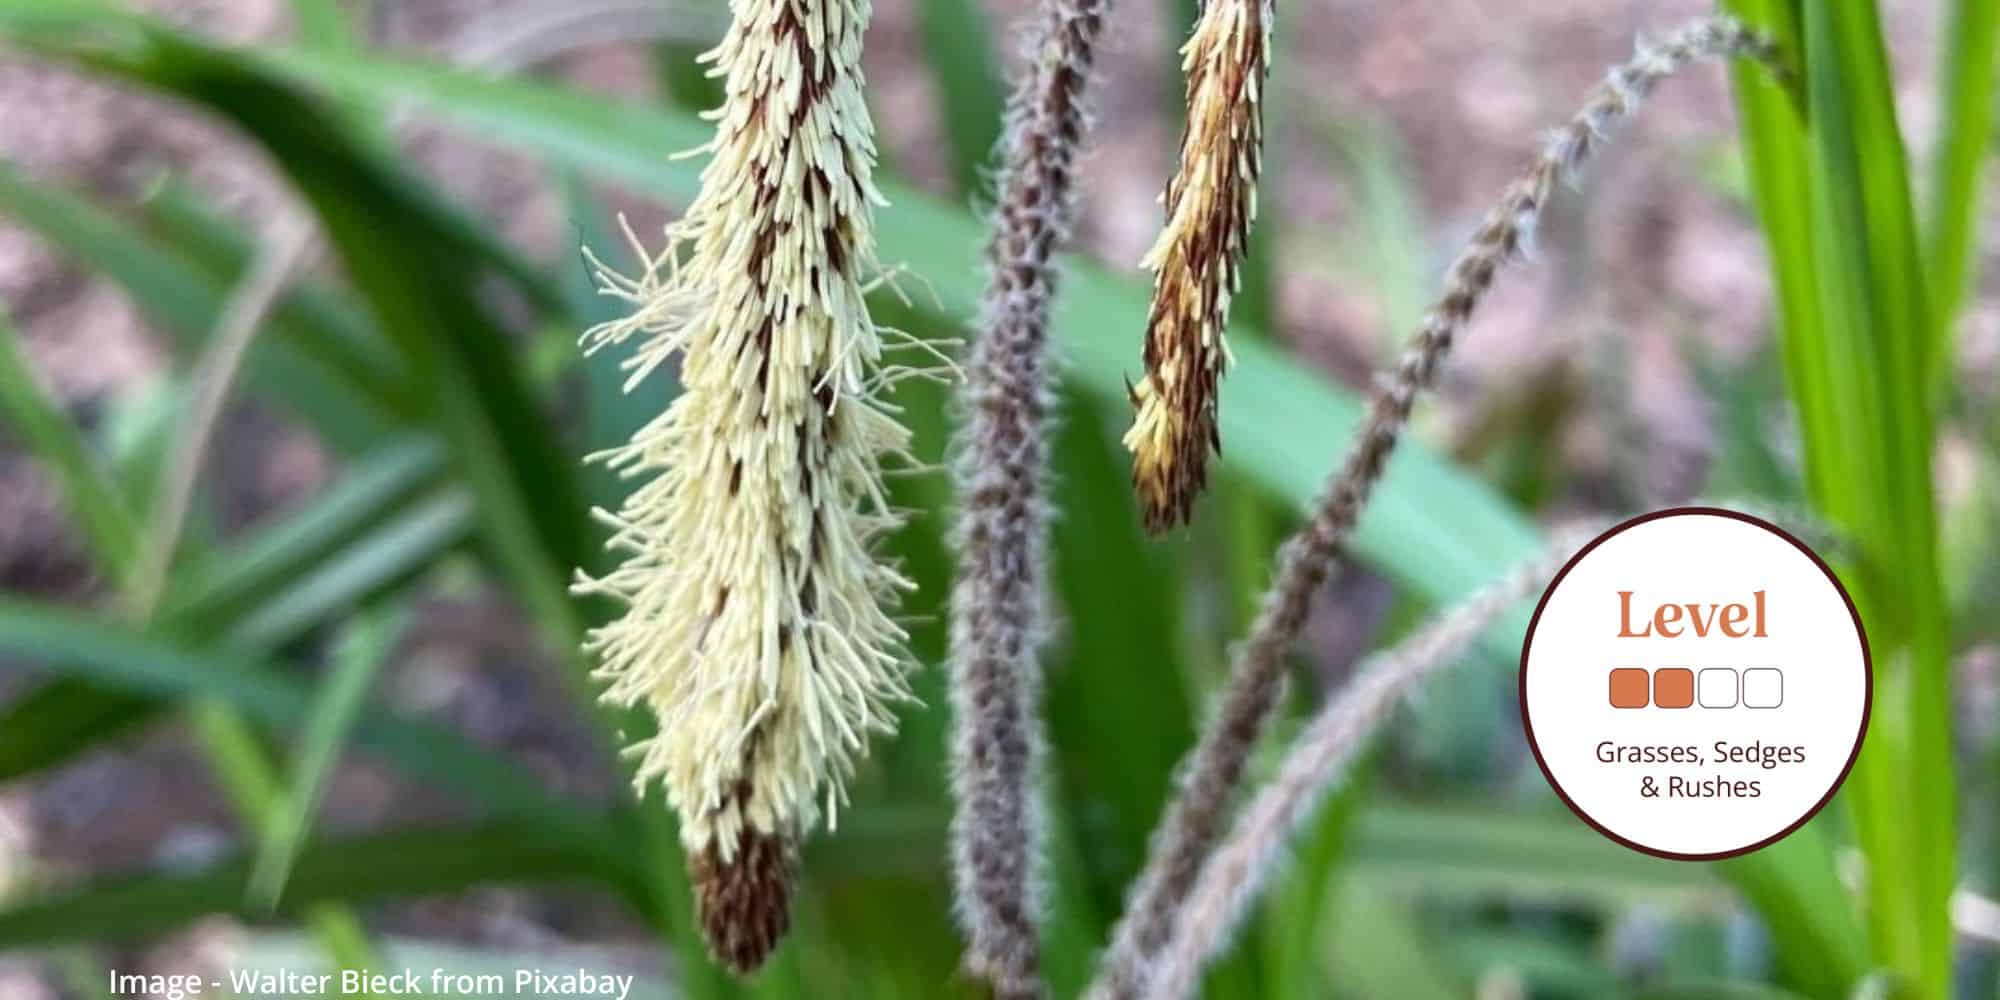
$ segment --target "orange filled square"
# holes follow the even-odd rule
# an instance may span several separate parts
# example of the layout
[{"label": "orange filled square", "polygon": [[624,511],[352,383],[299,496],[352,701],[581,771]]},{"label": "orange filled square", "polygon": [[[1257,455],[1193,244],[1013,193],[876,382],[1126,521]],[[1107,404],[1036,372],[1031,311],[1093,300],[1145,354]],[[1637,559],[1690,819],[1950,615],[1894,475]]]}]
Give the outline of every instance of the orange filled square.
[{"label": "orange filled square", "polygon": [[1647,670],[1638,668],[1617,668],[1610,671],[1609,695],[1611,707],[1625,709],[1645,708],[1648,703],[1649,682]]},{"label": "orange filled square", "polygon": [[1681,709],[1693,706],[1695,693],[1695,676],[1692,670],[1687,668],[1665,668],[1653,672],[1653,702],[1657,707],[1669,709]]}]

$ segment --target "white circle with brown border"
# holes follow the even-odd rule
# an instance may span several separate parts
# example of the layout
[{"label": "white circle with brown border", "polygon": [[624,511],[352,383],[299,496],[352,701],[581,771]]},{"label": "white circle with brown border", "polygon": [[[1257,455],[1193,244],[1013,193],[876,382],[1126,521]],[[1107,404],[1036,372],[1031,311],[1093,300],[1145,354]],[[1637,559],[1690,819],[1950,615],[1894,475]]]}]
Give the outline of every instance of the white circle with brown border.
[{"label": "white circle with brown border", "polygon": [[1585,546],[1551,582],[1532,619],[1521,656],[1520,701],[1529,745],[1555,791],[1581,819],[1615,841],[1657,857],[1710,861],[1755,851],[1796,830],[1825,805],[1851,768],[1867,724],[1872,685],[1866,640],[1855,607],[1826,563],[1795,537],[1756,517],[1718,508],[1677,508],[1633,518]]}]

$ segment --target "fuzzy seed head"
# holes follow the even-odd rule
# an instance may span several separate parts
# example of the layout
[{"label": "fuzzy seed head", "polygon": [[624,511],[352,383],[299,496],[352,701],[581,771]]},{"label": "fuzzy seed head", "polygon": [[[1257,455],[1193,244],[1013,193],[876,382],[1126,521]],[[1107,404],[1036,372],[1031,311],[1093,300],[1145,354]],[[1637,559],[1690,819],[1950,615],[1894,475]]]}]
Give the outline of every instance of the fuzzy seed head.
[{"label": "fuzzy seed head", "polygon": [[1137,414],[1123,441],[1134,457],[1133,482],[1145,509],[1146,527],[1157,534],[1187,521],[1206,482],[1209,453],[1221,449],[1217,417],[1219,383],[1231,361],[1225,337],[1229,304],[1240,283],[1241,267],[1256,209],[1256,189],[1262,166],[1264,88],[1269,68],[1272,9],[1269,0],[1210,0],[1184,50],[1188,111],[1178,170],[1165,192],[1166,223],[1141,265],[1155,271],[1155,285],[1144,350],[1145,376],[1129,393]]},{"label": "fuzzy seed head", "polygon": [[578,579],[576,590],[617,598],[625,613],[586,637],[611,703],[647,706],[659,719],[658,734],[633,747],[639,787],[663,784],[694,867],[704,927],[718,956],[740,971],[756,966],[783,931],[790,854],[824,812],[829,822],[871,734],[893,730],[892,705],[907,699],[905,633],[889,616],[893,599],[910,584],[873,554],[873,542],[896,524],[881,481],[884,458],[906,454],[908,434],[882,405],[882,339],[862,297],[873,272],[873,131],[863,100],[860,61],[868,0],[732,0],[732,27],[706,57],[728,81],[700,193],[642,276],[630,280],[599,266],[603,289],[632,303],[631,315],[585,333],[586,351],[637,338],[628,388],[680,354],[683,394],[625,445],[596,458],[641,483],[609,520],[623,564],[603,577]]}]

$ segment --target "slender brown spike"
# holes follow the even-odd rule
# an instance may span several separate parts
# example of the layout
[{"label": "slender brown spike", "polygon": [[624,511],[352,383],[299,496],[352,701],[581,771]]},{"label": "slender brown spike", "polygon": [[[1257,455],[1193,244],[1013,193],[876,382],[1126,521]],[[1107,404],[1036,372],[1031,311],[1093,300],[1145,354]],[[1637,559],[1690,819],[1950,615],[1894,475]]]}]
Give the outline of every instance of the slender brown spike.
[{"label": "slender brown spike", "polygon": [[1053,513],[1047,500],[1048,447],[1054,415],[1049,319],[1059,277],[1054,256],[1069,239],[1077,163],[1089,130],[1089,86],[1110,0],[1040,0],[1033,14],[1032,59],[1020,72],[1010,100],[1003,140],[982,313],[967,361],[957,485],[959,566],[952,598],[951,679],[954,818],[951,827],[955,910],[967,944],[962,965],[1000,1000],[1044,996],[1040,951],[1043,879],[1041,681],[1040,648],[1047,635],[1046,550]]},{"label": "slender brown spike", "polygon": [[1242,781],[1245,767],[1283,690],[1289,653],[1307,618],[1311,599],[1340,557],[1407,424],[1417,396],[1431,384],[1448,352],[1503,266],[1521,256],[1560,176],[1577,172],[1602,143],[1611,128],[1632,115],[1660,81],[1702,57],[1746,57],[1769,66],[1778,61],[1769,40],[1727,17],[1697,20],[1656,44],[1641,42],[1631,60],[1614,68],[1572,120],[1551,134],[1525,171],[1509,186],[1447,274],[1445,290],[1429,310],[1401,362],[1375,388],[1362,423],[1303,526],[1281,549],[1276,575],[1247,638],[1237,655],[1217,709],[1182,766],[1177,792],[1159,826],[1088,996],[1098,1000],[1133,1000],[1154,995],[1151,977],[1173,939],[1190,890],[1211,854]]},{"label": "slender brown spike", "polygon": [[1294,740],[1278,771],[1242,812],[1228,838],[1215,851],[1191,889],[1185,913],[1170,944],[1163,948],[1146,996],[1159,1000],[1178,1000],[1192,995],[1211,959],[1220,954],[1231,932],[1281,867],[1285,845],[1397,707],[1428,679],[1462,659],[1459,654],[1508,610],[1546,585],[1572,555],[1606,526],[1595,522],[1559,531],[1548,551],[1492,584],[1389,649],[1369,656],[1340,691],[1333,693]]},{"label": "slender brown spike", "polygon": [[790,900],[796,877],[796,848],[783,837],[760,833],[746,826],[739,835],[733,856],[726,860],[714,845],[707,847],[689,861],[699,923],[708,946],[715,959],[738,975],[749,975],[764,963],[788,930]]},{"label": "slender brown spike", "polygon": [[1123,441],[1134,457],[1133,478],[1149,532],[1161,533],[1187,521],[1206,483],[1209,455],[1221,448],[1217,414],[1219,384],[1230,362],[1225,333],[1230,300],[1239,287],[1262,165],[1264,86],[1270,69],[1271,0],[1213,0],[1205,8],[1184,51],[1188,110],[1178,169],[1165,190],[1166,222],[1142,265],[1155,271],[1155,284],[1144,349],[1145,377],[1130,392],[1137,414]]}]

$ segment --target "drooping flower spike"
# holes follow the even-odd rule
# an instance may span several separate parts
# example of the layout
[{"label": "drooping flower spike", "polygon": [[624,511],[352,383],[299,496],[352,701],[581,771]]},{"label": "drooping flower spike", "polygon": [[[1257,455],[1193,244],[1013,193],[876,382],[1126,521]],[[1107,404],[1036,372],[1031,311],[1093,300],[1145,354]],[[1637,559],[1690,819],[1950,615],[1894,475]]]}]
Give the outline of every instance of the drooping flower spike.
[{"label": "drooping flower spike", "polygon": [[1034,56],[1015,80],[1001,141],[986,289],[965,371],[958,481],[960,555],[952,601],[951,666],[954,817],[951,826],[955,908],[966,939],[964,971],[988,985],[995,1000],[1044,997],[1040,942],[1047,911],[1043,893],[1041,648],[1048,635],[1047,553],[1052,512],[1047,483],[1057,367],[1049,335],[1059,276],[1056,255],[1070,241],[1078,166],[1090,128],[1089,92],[1111,0],[1039,0],[1032,14],[1029,50]]},{"label": "drooping flower spike", "polygon": [[882,462],[907,450],[908,434],[880,401],[882,337],[862,297],[876,266],[872,228],[874,143],[859,68],[869,0],[733,0],[729,33],[707,57],[728,83],[699,196],[668,232],[668,246],[636,280],[598,268],[604,289],[632,303],[632,314],[584,334],[587,351],[642,337],[630,362],[628,389],[679,353],[683,394],[624,445],[598,458],[640,484],[610,520],[622,565],[601,578],[579,578],[578,591],[610,595],[626,605],[622,616],[587,636],[610,702],[648,707],[659,718],[658,734],[633,747],[641,790],[659,781],[680,820],[704,934],[718,959],[741,973],[761,965],[786,930],[798,845],[823,816],[831,823],[846,780],[873,735],[893,730],[892,705],[907,698],[905,633],[890,617],[894,597],[910,584],[875,555],[873,542],[897,522],[884,496]]},{"label": "drooping flower spike", "polygon": [[1141,265],[1155,271],[1154,293],[1144,347],[1145,375],[1130,393],[1137,415],[1123,442],[1133,454],[1133,477],[1148,530],[1158,534],[1188,520],[1205,485],[1209,455],[1222,449],[1216,414],[1220,382],[1231,361],[1224,335],[1231,298],[1238,289],[1250,231],[1256,212],[1256,190],[1262,167],[1264,89],[1269,70],[1273,7],[1270,0],[1209,0],[1183,52],[1188,114],[1177,171],[1164,192],[1166,222]]},{"label": "drooping flower spike", "polygon": [[1726,16],[1696,20],[1658,42],[1640,42],[1630,60],[1614,67],[1578,113],[1547,137],[1539,152],[1508,187],[1445,275],[1445,289],[1425,315],[1402,360],[1377,385],[1345,454],[1310,510],[1306,523],[1281,549],[1277,569],[1247,638],[1239,648],[1217,708],[1181,768],[1176,795],[1169,803],[1092,987],[1085,994],[1095,1000],[1136,1000],[1157,995],[1152,978],[1173,940],[1190,892],[1208,860],[1242,782],[1248,761],[1284,689],[1289,652],[1306,623],[1310,602],[1343,552],[1407,425],[1416,400],[1432,383],[1449,352],[1504,267],[1524,257],[1537,224],[1564,176],[1576,176],[1617,126],[1635,114],[1659,83],[1697,60],[1746,57],[1785,80],[1784,67],[1769,39]]}]

